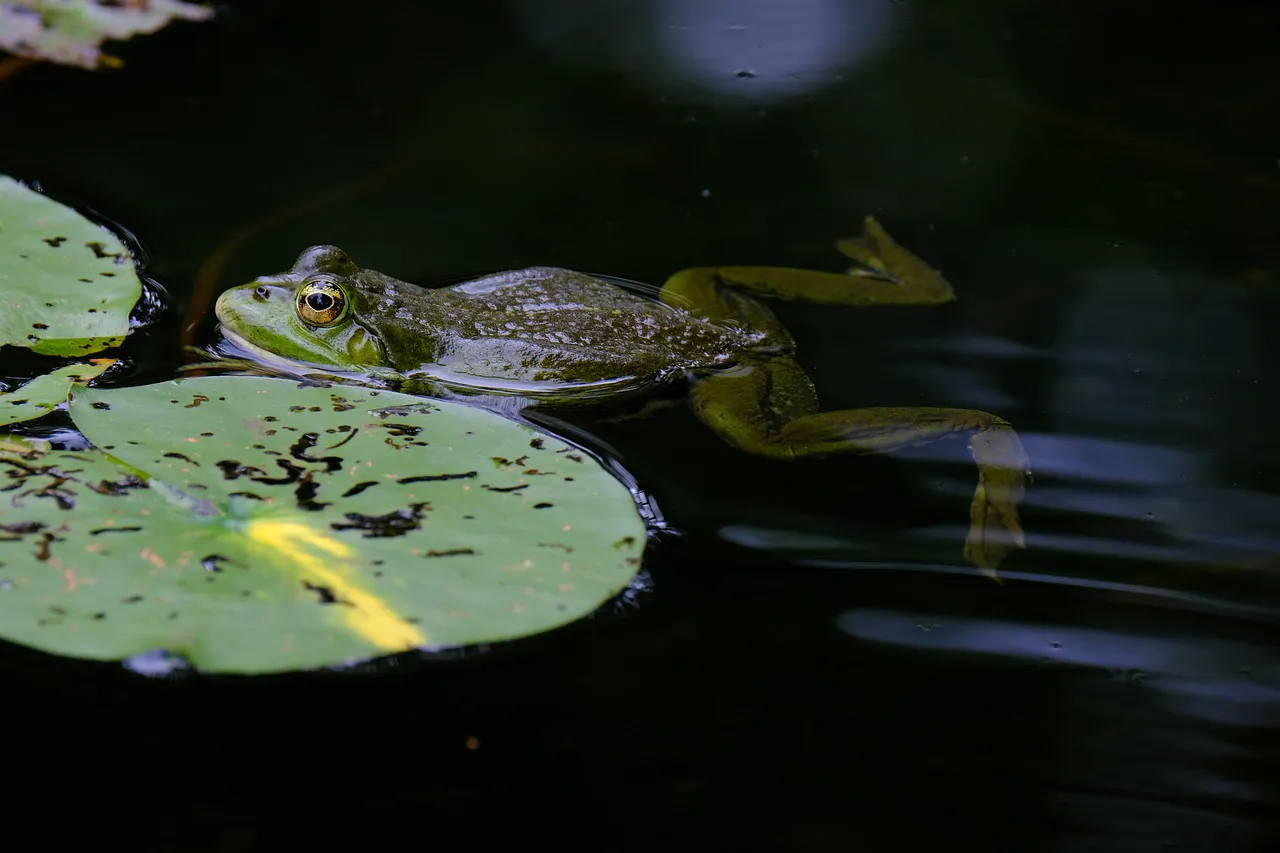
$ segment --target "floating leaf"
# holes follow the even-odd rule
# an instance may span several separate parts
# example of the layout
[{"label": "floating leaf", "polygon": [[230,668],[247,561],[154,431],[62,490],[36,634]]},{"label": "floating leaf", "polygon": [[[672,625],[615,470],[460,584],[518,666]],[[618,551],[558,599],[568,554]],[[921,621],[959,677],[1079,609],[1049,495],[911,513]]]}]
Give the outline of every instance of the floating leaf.
[{"label": "floating leaf", "polygon": [[100,46],[107,39],[121,40],[158,31],[176,18],[197,21],[211,18],[214,10],[205,6],[174,0],[24,0],[0,3],[0,48],[20,56],[91,69],[104,65],[119,66],[119,60],[101,53]]},{"label": "floating leaf", "polygon": [[120,344],[129,330],[129,314],[142,293],[142,285],[128,250],[115,235],[72,210],[6,176],[0,175],[0,345],[19,345],[44,354],[78,356]]},{"label": "floating leaf", "polygon": [[67,365],[51,373],[38,377],[11,391],[0,393],[0,426],[42,417],[66,401],[72,383],[78,380],[83,381],[96,377],[115,363],[115,359],[97,359],[92,363]]},{"label": "floating leaf", "polygon": [[47,453],[38,459],[0,452],[0,576],[0,636],[51,652],[100,659],[120,659],[161,647],[208,671],[253,673],[334,665],[419,647],[444,647],[505,640],[545,631],[587,614],[627,586],[637,571],[646,531],[628,489],[590,457],[567,443],[482,409],[367,389],[302,387],[288,380],[220,375],[125,389],[75,388],[71,416],[100,451]]}]

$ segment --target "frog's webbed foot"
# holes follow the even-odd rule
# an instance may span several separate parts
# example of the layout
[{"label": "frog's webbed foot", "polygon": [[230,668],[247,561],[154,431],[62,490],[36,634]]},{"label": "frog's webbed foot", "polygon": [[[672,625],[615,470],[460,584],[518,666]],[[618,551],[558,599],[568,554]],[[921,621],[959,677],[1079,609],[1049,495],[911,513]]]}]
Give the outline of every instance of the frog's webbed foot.
[{"label": "frog's webbed foot", "polygon": [[845,273],[778,267],[733,266],[692,268],[679,271],[668,279],[661,292],[662,300],[719,323],[734,318],[773,333],[779,326],[765,308],[744,294],[754,294],[815,303],[856,306],[941,304],[956,299],[950,283],[922,260],[895,242],[873,217],[865,217],[863,235],[838,241],[837,248],[856,263]]},{"label": "frog's webbed foot", "polygon": [[917,256],[894,241],[874,217],[868,215],[864,220],[862,234],[857,237],[840,239],[836,245],[839,251],[855,262],[847,271],[849,275],[893,283],[917,297],[911,301],[930,304],[951,301],[956,298],[952,286],[942,275]]},{"label": "frog's webbed foot", "polygon": [[691,390],[690,401],[697,416],[726,441],[752,454],[782,459],[839,454],[877,454],[933,442],[967,433],[971,434],[969,446],[978,469],[978,481],[970,507],[970,523],[963,556],[994,579],[997,566],[1015,549],[1026,548],[1018,510],[1030,472],[1028,459],[1016,431],[1003,419],[982,411],[948,408],[872,408],[819,412],[811,383],[792,359],[760,360],[698,381]]}]

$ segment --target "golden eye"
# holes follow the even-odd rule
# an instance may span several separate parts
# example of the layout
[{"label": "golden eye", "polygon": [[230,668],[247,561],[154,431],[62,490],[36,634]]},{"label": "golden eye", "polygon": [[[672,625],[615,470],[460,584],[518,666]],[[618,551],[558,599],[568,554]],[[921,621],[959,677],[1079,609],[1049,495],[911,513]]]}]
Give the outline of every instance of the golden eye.
[{"label": "golden eye", "polygon": [[297,293],[296,300],[296,310],[299,317],[304,323],[314,327],[332,326],[344,319],[347,313],[348,300],[344,291],[335,280],[327,276],[313,276],[304,280]]}]

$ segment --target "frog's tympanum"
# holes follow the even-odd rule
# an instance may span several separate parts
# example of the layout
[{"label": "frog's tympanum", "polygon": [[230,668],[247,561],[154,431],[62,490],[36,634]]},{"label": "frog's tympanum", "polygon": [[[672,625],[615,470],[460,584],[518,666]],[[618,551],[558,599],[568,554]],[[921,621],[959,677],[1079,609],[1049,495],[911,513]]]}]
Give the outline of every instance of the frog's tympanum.
[{"label": "frog's tympanum", "polygon": [[784,460],[844,453],[880,453],[967,433],[979,473],[964,553],[968,560],[990,573],[1013,548],[1025,546],[1017,511],[1029,463],[1015,430],[1003,418],[977,410],[903,406],[820,412],[814,386],[794,359],[794,341],[770,310],[752,295],[849,306],[930,305],[954,300],[952,286],[937,272],[897,243],[869,216],[862,235],[836,244],[855,264],[844,274],[771,267],[707,267],[682,270],[667,280],[656,301],[587,274],[545,266],[505,272],[438,289],[424,289],[357,266],[338,248],[318,245],[303,252],[291,271],[228,290],[217,301],[216,314],[229,341],[259,358],[307,366],[320,372],[388,381],[408,392],[479,394],[488,399],[516,396],[534,406],[575,406],[645,392],[677,380],[688,381],[688,401],[697,417],[725,441],[749,453]]}]

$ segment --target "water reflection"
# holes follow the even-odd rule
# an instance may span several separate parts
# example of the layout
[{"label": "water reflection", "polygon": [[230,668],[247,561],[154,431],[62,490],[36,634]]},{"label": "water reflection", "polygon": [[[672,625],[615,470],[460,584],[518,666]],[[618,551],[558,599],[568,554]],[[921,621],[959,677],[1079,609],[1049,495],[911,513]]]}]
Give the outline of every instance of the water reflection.
[{"label": "water reflection", "polygon": [[809,93],[839,80],[838,74],[873,55],[882,45],[900,5],[872,0],[789,0],[784,4],[769,0],[635,0],[627,3],[583,4],[567,0],[523,0],[514,5],[532,38],[546,49],[561,55],[611,66],[634,75],[637,82],[668,91],[680,99],[753,103],[777,100]]},{"label": "water reflection", "polygon": [[1256,739],[1280,722],[1280,660],[1272,648],[1193,633],[1161,634],[1136,630],[1111,630],[868,608],[845,611],[837,620],[840,630],[862,641],[912,648],[983,655],[1062,668],[1054,737],[1064,760],[1052,766],[1055,811],[1072,830],[1054,849],[1060,850],[1212,849],[1221,851],[1255,849],[1267,827],[1244,809],[1264,806],[1271,794],[1268,778],[1247,738]]}]

